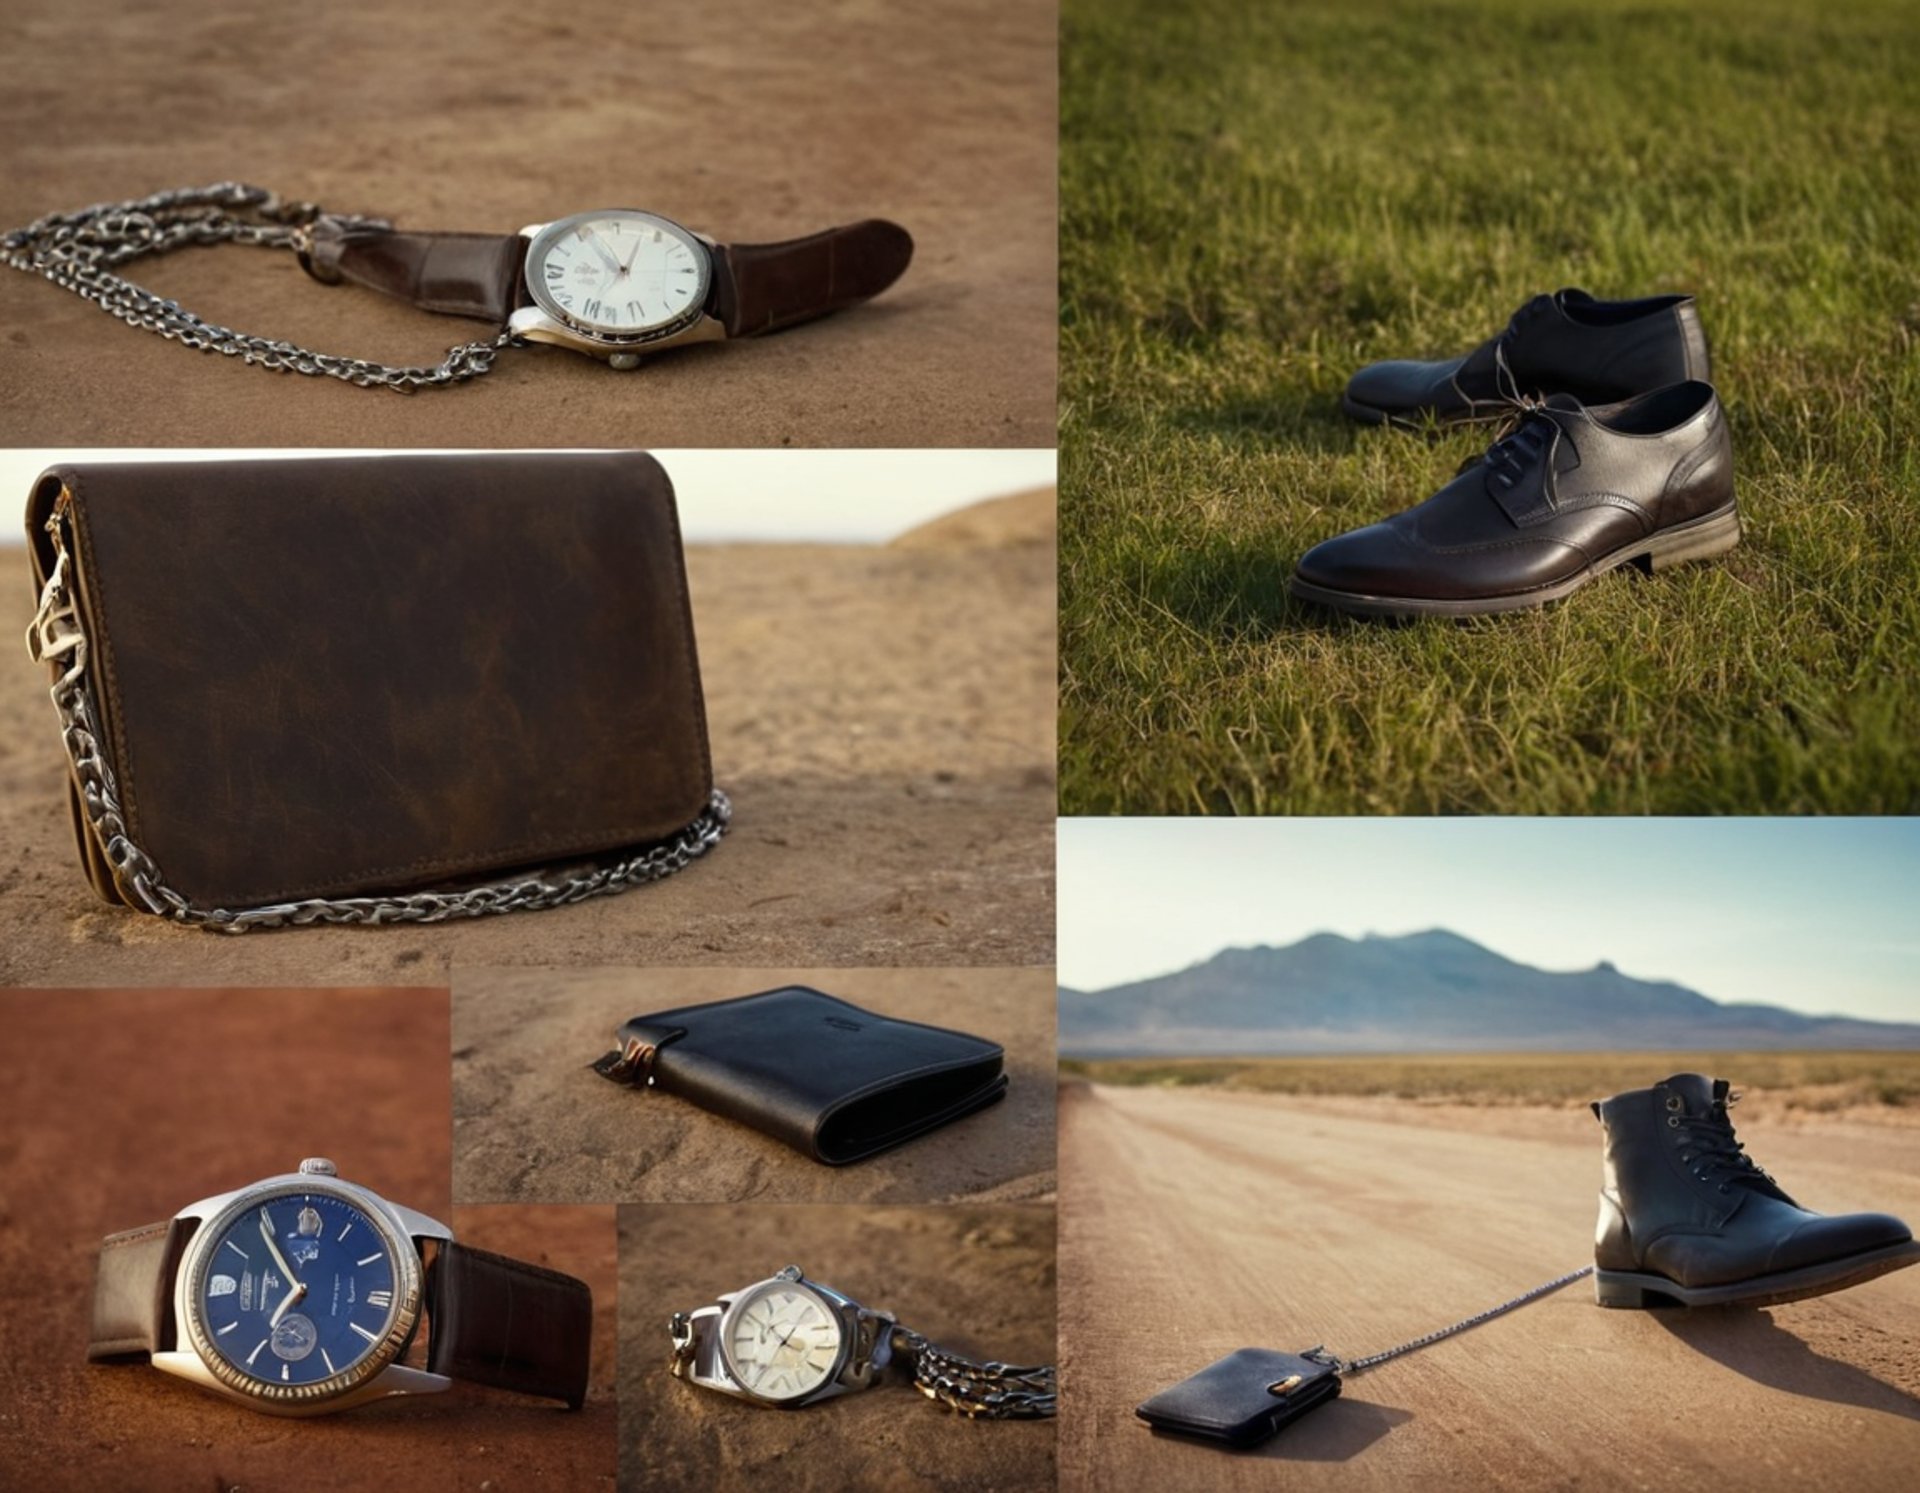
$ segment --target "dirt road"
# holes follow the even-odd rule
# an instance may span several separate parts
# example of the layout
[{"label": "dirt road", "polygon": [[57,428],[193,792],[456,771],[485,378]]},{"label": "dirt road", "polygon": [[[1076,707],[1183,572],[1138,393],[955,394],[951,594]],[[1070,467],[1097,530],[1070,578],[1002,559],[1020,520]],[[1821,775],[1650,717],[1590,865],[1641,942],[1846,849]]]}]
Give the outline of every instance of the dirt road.
[{"label": "dirt road", "polygon": [[[1140,1400],[1242,1345],[1366,1354],[1422,1334],[1590,1260],[1599,1128],[1584,1111],[1485,1110],[1070,1084],[1061,1091],[1062,1488],[1134,1489],[1340,1487],[1642,1488],[1729,1481],[1748,1489],[1797,1487],[1908,1488],[1920,1456],[1920,1269],[1773,1311],[1650,1314],[1599,1310],[1584,1282],[1473,1332],[1351,1380],[1342,1396],[1251,1455],[1153,1436],[1131,1413]],[[1749,1148],[1803,1203],[1829,1212],[1874,1207],[1920,1220],[1920,1132],[1848,1121],[1742,1125]]]}]

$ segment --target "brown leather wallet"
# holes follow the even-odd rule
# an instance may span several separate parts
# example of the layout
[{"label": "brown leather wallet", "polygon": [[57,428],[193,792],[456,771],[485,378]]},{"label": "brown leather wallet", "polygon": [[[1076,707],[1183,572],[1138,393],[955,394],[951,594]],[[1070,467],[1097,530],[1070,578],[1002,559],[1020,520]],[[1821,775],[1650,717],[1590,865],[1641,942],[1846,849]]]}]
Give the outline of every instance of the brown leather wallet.
[{"label": "brown leather wallet", "polygon": [[[51,666],[70,770],[69,802],[83,867],[102,899],[220,929],[317,921],[422,921],[568,903],[669,875],[719,842],[731,810],[713,780],[675,504],[666,472],[642,452],[56,465],[34,486],[27,522],[41,606],[29,644]],[[535,871],[568,862],[565,877]]]}]

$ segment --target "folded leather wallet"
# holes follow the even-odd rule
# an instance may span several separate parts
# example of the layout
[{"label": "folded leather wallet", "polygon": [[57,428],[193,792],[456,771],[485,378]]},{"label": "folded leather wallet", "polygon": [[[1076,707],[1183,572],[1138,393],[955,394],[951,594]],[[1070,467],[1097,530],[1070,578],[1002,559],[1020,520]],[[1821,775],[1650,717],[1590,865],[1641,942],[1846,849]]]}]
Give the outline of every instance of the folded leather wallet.
[{"label": "folded leather wallet", "polygon": [[[50,668],[70,766],[69,799],[82,865],[101,899],[224,930],[308,921],[428,921],[576,901],[668,875],[718,842],[731,810],[714,788],[676,511],[667,474],[643,452],[56,465],[34,485],[27,529],[41,605],[28,645]],[[573,869],[551,881],[535,870],[559,861]]]},{"label": "folded leather wallet", "polygon": [[654,1087],[752,1127],[825,1164],[838,1165],[870,1157],[991,1105],[1004,1096],[1008,1084],[1000,1045],[956,1031],[878,1015],[815,989],[791,986],[729,1000],[688,1006],[632,1018],[616,1033],[620,1046],[592,1066],[614,1081]]},{"label": "folded leather wallet", "polygon": [[1317,1360],[1274,1350],[1247,1348],[1231,1354],[1147,1400],[1134,1412],[1155,1430],[1220,1441],[1236,1447],[1249,1447],[1264,1441],[1312,1409],[1339,1396],[1341,1382],[1334,1368]]}]

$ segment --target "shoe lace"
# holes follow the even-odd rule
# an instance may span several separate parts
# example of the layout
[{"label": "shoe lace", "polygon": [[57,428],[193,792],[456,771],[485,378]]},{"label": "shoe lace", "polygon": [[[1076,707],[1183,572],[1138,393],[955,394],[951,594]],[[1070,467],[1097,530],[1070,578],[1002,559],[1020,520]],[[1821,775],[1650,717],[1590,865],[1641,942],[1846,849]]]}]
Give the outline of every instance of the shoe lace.
[{"label": "shoe lace", "polygon": [[1478,362],[1478,354],[1468,359],[1449,379],[1456,392],[1476,413],[1483,407],[1492,407],[1496,412],[1502,405],[1526,405],[1534,403],[1521,387],[1512,369],[1511,354],[1525,325],[1542,313],[1555,299],[1549,295],[1540,295],[1531,299],[1514,312],[1507,325],[1490,343],[1495,396],[1490,399],[1473,396],[1461,386],[1460,377]]},{"label": "shoe lace", "polygon": [[1699,1181],[1717,1183],[1722,1192],[1729,1191],[1729,1183],[1747,1181],[1775,1186],[1770,1175],[1745,1154],[1744,1145],[1735,1134],[1728,1111],[1741,1095],[1733,1092],[1722,1102],[1716,1102],[1704,1113],[1693,1115],[1678,1113],[1671,1117],[1674,1128],[1681,1132],[1680,1160]]}]

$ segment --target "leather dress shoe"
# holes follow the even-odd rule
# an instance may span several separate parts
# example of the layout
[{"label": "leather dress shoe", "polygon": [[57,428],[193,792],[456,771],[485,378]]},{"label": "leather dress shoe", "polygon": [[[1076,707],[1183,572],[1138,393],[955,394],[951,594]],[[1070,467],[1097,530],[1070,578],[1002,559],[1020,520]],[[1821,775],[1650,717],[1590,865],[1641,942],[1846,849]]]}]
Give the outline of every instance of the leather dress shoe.
[{"label": "leather dress shoe", "polygon": [[1920,1248],[1901,1219],[1877,1213],[1825,1216],[1802,1208],[1745,1154],[1729,1120],[1730,1092],[1727,1081],[1680,1073],[1651,1088],[1615,1096],[1591,1106],[1605,1128],[1604,1180],[1596,1236],[1596,1298],[1602,1306],[1637,1308],[1665,1305],[1770,1305],[1833,1292],[1920,1261]]},{"label": "leather dress shoe", "polygon": [[1722,554],[1739,542],[1728,426],[1713,388],[1702,382],[1687,382],[1614,405],[1589,408],[1565,395],[1517,411],[1518,425],[1432,497],[1403,513],[1316,545],[1298,563],[1290,588],[1301,599],[1368,616],[1468,616],[1540,606],[1630,562],[1649,572]]},{"label": "leather dress shoe", "polygon": [[1566,393],[1586,405],[1616,402],[1687,380],[1711,380],[1710,361],[1694,298],[1676,295],[1606,302],[1574,288],[1536,297],[1515,313],[1506,329],[1470,354],[1438,362],[1390,361],[1371,364],[1352,376],[1342,406],[1353,417],[1366,422],[1419,425],[1429,418],[1448,423],[1500,418],[1508,402]]}]

